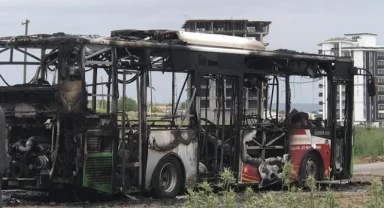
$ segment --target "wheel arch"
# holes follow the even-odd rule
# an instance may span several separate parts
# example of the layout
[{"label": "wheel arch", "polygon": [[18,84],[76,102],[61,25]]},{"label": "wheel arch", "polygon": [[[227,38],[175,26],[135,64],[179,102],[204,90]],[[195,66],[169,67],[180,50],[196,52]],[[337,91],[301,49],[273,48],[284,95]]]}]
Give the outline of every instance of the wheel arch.
[{"label": "wheel arch", "polygon": [[308,155],[312,154],[316,156],[319,160],[320,165],[319,168],[320,172],[319,173],[320,180],[323,180],[324,176],[324,160],[319,150],[312,148],[310,148],[303,156],[303,157],[300,163],[299,174],[300,178],[301,177],[303,173],[302,172],[302,168],[305,162],[304,159],[307,158]]},{"label": "wheel arch", "polygon": [[151,179],[150,185],[150,189],[153,189],[154,187],[153,183],[154,181],[154,176],[158,169],[159,167],[160,169],[159,165],[161,162],[170,157],[172,157],[176,159],[179,163],[181,167],[182,177],[182,187],[185,187],[186,176],[184,163],[183,163],[181,158],[180,157],[180,156],[173,152],[170,152],[162,157],[158,162],[152,174]]}]

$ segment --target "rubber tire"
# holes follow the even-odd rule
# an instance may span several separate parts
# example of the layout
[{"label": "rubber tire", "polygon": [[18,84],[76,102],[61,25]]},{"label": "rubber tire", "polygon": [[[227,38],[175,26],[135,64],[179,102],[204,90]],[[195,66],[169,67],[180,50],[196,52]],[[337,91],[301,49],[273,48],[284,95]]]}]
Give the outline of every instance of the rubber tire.
[{"label": "rubber tire", "polygon": [[306,164],[308,160],[312,159],[314,162],[316,166],[315,180],[319,181],[321,179],[320,175],[321,163],[321,158],[313,152],[309,152],[303,159],[301,164],[300,171],[299,181],[304,184],[307,177],[306,172]]},{"label": "rubber tire", "polygon": [[[155,197],[159,199],[167,199],[174,198],[181,192],[182,184],[184,184],[182,181],[182,168],[180,162],[174,157],[171,156],[159,162],[153,173],[153,181],[152,186],[154,190]],[[171,164],[175,167],[176,175],[176,184],[173,190],[169,192],[166,192],[162,189],[160,179],[160,172],[164,166],[169,163]]]}]

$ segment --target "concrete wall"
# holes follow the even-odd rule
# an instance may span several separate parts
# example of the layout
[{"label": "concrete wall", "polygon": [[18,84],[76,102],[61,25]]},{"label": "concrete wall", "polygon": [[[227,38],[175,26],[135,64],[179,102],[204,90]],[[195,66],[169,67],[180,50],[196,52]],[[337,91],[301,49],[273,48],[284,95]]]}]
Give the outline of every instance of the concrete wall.
[{"label": "concrete wall", "polygon": [[324,50],[322,51],[327,53],[323,55],[330,55],[330,50],[334,47],[334,43],[323,43],[321,47],[321,49]]},{"label": "concrete wall", "polygon": [[[363,78],[364,80],[364,76],[355,76],[354,81],[355,86],[354,89],[354,120],[357,122],[362,122],[366,121],[366,119],[364,115],[364,106],[365,102],[364,101],[364,92],[365,88]],[[354,65],[355,67],[364,68],[364,55],[363,51],[354,51]]]},{"label": "concrete wall", "polygon": [[356,36],[360,36],[359,37],[357,40],[358,46],[363,47],[375,47],[377,44],[376,39],[377,41],[377,36],[375,35],[367,34],[363,34],[361,35],[345,35],[346,37],[351,38]]}]

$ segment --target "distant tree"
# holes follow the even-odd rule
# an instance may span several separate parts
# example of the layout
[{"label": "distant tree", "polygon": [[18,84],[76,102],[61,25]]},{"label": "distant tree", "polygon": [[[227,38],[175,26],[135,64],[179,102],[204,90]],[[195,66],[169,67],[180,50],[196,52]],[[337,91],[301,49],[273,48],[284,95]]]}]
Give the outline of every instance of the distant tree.
[{"label": "distant tree", "polygon": [[138,107],[136,101],[134,99],[126,97],[122,98],[121,97],[118,101],[118,110],[121,111],[122,111],[123,107],[123,98],[125,101],[125,111],[137,111]]},{"label": "distant tree", "polygon": [[187,102],[182,102],[180,103],[179,104],[179,109],[183,110],[187,108],[186,103]]},{"label": "distant tree", "polygon": [[152,106],[152,113],[162,113],[163,111],[158,107],[154,106],[153,108]]},{"label": "distant tree", "polygon": [[99,108],[103,109],[106,108],[107,104],[107,101],[105,100],[98,100],[97,103],[98,108]]}]

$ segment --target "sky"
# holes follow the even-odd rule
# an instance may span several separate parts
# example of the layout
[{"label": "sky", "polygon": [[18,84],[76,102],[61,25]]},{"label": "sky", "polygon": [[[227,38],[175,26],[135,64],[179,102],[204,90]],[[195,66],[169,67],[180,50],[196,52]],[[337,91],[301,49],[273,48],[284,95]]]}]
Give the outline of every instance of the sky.
[{"label": "sky", "polygon": [[[171,0],[141,0],[137,1],[119,0],[79,0],[75,1],[61,0],[0,0],[0,36],[22,35],[25,28],[21,24],[27,17],[30,21],[29,34],[61,32],[79,34],[94,34],[109,36],[111,30],[132,28],[137,29],[172,29],[179,30],[186,19],[217,18],[242,18],[252,20],[261,20],[272,21],[268,38],[269,45],[268,49],[272,50],[282,48],[304,52],[317,53],[318,48],[317,43],[323,40],[349,33],[369,32],[378,34],[378,43],[383,43],[384,33],[384,27],[379,27],[382,23],[384,2],[377,0],[366,1],[354,0],[345,1],[324,0],[320,1],[308,0],[273,0],[268,1],[252,0],[239,0],[235,1],[221,0],[195,0],[191,1]],[[294,77],[292,91],[292,102],[301,103],[318,103],[319,99],[318,94],[320,90],[317,83],[306,83],[309,81]],[[169,102],[171,94],[170,75],[153,74],[154,100],[158,102]],[[11,84],[22,83],[22,66],[16,67],[0,66],[0,74]],[[134,85],[127,89],[127,96],[136,97]],[[177,77],[178,92],[180,90],[184,75]],[[28,79],[32,78],[35,69],[28,67]],[[281,89],[281,100],[284,95],[284,89]],[[5,56],[0,54],[0,59],[4,60]],[[303,82],[307,84],[298,84]]]}]

